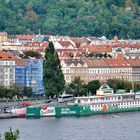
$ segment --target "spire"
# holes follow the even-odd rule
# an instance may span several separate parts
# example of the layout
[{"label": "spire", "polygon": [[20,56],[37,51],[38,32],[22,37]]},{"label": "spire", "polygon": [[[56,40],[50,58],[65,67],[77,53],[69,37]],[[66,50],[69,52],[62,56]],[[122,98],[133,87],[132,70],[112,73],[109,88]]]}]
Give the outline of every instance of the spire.
[{"label": "spire", "polygon": [[39,27],[39,35],[41,35],[41,29]]}]

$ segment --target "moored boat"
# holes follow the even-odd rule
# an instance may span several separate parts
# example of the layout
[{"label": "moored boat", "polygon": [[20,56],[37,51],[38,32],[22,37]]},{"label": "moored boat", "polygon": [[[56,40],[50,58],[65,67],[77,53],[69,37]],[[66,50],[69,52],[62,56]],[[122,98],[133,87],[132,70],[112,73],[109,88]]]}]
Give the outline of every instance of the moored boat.
[{"label": "moored boat", "polygon": [[[56,111],[56,116],[62,117],[63,116],[79,116],[92,115],[105,114],[114,113],[129,112],[136,111],[140,111],[140,93],[128,93],[118,94],[114,94],[112,89],[107,86],[101,86],[103,87],[98,90],[97,91],[97,95],[93,96],[76,97],[75,100],[76,98],[75,104],[76,102],[77,106],[65,106],[62,110],[62,107],[57,107],[57,110],[60,110],[58,111]],[[74,108],[75,111],[73,113],[70,108]]]}]

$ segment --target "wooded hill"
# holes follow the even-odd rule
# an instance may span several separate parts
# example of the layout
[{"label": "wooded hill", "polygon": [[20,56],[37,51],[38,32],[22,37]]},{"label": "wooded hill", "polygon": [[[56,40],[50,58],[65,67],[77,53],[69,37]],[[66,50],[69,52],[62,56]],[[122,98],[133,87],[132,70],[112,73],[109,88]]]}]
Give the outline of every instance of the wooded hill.
[{"label": "wooded hill", "polygon": [[136,39],[140,38],[140,0],[0,0],[0,31],[5,31],[11,34],[30,34],[34,33],[37,34],[40,28],[42,34],[62,35],[77,36],[105,36],[111,39],[115,35],[119,35],[119,38],[129,38]]}]

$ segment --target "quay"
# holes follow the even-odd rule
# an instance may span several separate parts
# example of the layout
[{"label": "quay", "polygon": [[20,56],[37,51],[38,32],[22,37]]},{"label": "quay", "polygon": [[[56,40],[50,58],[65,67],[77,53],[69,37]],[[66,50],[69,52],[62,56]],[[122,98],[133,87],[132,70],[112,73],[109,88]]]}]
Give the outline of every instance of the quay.
[{"label": "quay", "polygon": [[0,119],[5,119],[18,118],[24,118],[25,116],[26,115],[21,115],[8,113],[4,113],[0,114]]}]

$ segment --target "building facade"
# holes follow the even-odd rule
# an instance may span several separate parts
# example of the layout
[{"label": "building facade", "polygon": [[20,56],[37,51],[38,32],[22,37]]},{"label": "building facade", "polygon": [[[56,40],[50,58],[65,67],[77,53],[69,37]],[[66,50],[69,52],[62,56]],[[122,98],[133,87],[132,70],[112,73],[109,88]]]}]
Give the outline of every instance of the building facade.
[{"label": "building facade", "polygon": [[43,60],[39,59],[29,59],[25,62],[27,62],[26,75],[26,86],[31,87],[34,94],[42,94],[44,93],[43,78]]},{"label": "building facade", "polygon": [[15,83],[19,84],[23,87],[25,87],[26,86],[31,88],[33,93],[36,94],[44,94],[43,77],[43,60],[39,59],[20,59],[22,60],[17,60],[16,63],[16,68]]},{"label": "building facade", "polygon": [[104,58],[105,59],[97,58],[84,58],[82,59],[66,59],[61,61],[62,68],[66,82],[67,83],[71,83],[72,81],[75,77],[79,77],[86,83],[87,83],[94,80],[98,80],[105,83],[107,80],[116,78],[119,79],[125,80],[137,83],[140,82],[140,60],[128,60],[122,59]]},{"label": "building facade", "polygon": [[82,59],[63,59],[65,60],[61,60],[61,63],[62,69],[66,83],[67,84],[71,83],[74,79],[76,77],[80,77],[81,80],[85,82],[86,82],[88,81],[87,76],[87,66]]},{"label": "building facade", "polygon": [[0,85],[7,87],[9,87],[15,83],[15,61],[14,57],[9,54],[10,53],[4,52],[0,52]]}]

